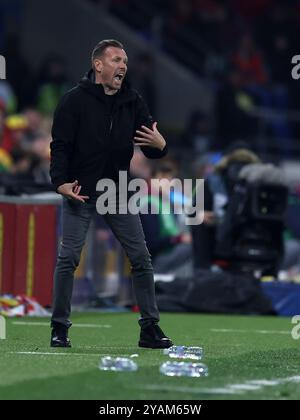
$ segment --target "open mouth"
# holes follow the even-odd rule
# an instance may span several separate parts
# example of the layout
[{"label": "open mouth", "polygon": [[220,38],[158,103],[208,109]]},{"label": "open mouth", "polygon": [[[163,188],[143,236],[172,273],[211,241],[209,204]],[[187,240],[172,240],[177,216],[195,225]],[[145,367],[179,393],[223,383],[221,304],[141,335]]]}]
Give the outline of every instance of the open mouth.
[{"label": "open mouth", "polygon": [[113,78],[116,80],[120,82],[122,81],[125,75],[124,73],[120,73],[118,74]]}]

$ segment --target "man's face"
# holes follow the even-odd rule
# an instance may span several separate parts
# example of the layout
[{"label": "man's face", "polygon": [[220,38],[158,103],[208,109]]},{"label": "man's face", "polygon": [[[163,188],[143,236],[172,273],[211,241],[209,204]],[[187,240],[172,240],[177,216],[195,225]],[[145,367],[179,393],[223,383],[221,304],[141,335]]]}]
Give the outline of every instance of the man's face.
[{"label": "man's face", "polygon": [[108,47],[101,58],[95,60],[94,63],[98,81],[111,91],[118,91],[121,87],[127,71],[128,58],[124,50],[116,47]]}]

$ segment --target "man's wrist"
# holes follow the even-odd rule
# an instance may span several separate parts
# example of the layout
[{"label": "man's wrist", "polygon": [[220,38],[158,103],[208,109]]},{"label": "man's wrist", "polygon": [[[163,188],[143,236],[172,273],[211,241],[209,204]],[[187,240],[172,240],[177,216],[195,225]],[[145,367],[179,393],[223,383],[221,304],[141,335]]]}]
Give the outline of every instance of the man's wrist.
[{"label": "man's wrist", "polygon": [[166,141],[164,140],[162,144],[159,148],[160,151],[163,151],[166,146]]},{"label": "man's wrist", "polygon": [[62,187],[66,182],[65,181],[64,182],[60,182],[60,183],[55,185],[55,189],[58,194],[60,194],[59,190],[61,186]]}]

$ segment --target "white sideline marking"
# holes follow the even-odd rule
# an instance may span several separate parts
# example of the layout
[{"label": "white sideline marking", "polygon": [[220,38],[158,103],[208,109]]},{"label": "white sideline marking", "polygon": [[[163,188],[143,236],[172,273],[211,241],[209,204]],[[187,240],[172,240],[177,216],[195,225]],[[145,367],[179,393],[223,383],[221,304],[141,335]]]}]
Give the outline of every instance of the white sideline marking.
[{"label": "white sideline marking", "polygon": [[[50,325],[50,323],[42,322],[27,322],[17,321],[13,321],[12,323],[13,325],[32,326],[45,326],[49,327]],[[110,328],[113,326],[109,325],[90,324],[73,324],[72,327],[79,328]]]},{"label": "white sideline marking", "polygon": [[275,331],[269,330],[258,330],[257,332],[261,334],[279,334],[288,335],[291,333],[288,331],[277,331],[273,330]]},{"label": "white sideline marking", "polygon": [[230,389],[235,390],[235,389],[243,391],[252,391],[259,390],[263,387],[261,385],[243,384],[236,384],[234,385],[230,385]]},{"label": "white sideline marking", "polygon": [[151,391],[168,391],[175,392],[199,394],[203,393],[204,394],[234,394],[234,395],[238,394],[242,394],[245,393],[237,390],[232,390],[225,388],[203,388],[181,387],[168,386],[150,385],[145,385],[147,386],[139,387],[140,388]]},{"label": "white sideline marking", "polygon": [[251,380],[246,382],[251,385],[251,384],[255,385],[264,386],[274,386],[279,385],[279,382],[275,380]]},{"label": "white sideline marking", "polygon": [[226,394],[230,395],[235,394],[244,394],[248,391],[261,391],[263,387],[276,386],[291,382],[300,383],[300,376],[291,376],[291,377],[275,379],[273,380],[249,380],[242,384],[228,384],[221,388],[206,388],[184,387],[168,386],[150,385],[152,384],[141,387],[146,390],[163,391],[167,391],[185,393],[189,392],[195,394]]},{"label": "white sideline marking", "polygon": [[268,334],[280,334],[289,335],[292,333],[289,331],[285,331],[259,330],[252,330],[226,329],[212,329],[209,331],[219,333],[249,333]]},{"label": "white sideline marking", "polygon": [[227,333],[235,332],[236,333],[245,333],[248,331],[246,330],[242,330],[238,329],[240,330],[228,329],[211,329],[210,331],[214,332]]}]

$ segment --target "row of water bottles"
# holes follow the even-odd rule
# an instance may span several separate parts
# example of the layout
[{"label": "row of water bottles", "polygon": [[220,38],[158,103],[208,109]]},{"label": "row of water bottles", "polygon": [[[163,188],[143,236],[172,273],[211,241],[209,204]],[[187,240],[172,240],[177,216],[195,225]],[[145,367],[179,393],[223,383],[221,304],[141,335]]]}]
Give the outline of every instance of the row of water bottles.
[{"label": "row of water bottles", "polygon": [[[208,376],[208,370],[207,366],[202,363],[179,361],[167,361],[160,366],[160,372],[165,375],[173,377],[176,376],[199,377],[204,377]],[[168,356],[173,359],[182,359],[180,360],[188,359],[197,360],[202,360],[204,353],[202,347],[174,346],[173,346],[168,349],[164,349],[164,354]]]},{"label": "row of water bottles", "polygon": [[[177,376],[198,377],[204,377],[208,376],[208,370],[207,366],[201,363],[195,362],[201,360],[203,357],[203,347],[172,346],[168,349],[164,349],[163,353],[173,359],[182,359],[179,361],[167,361],[160,366],[160,372],[164,375],[173,377]],[[132,358],[138,355],[132,355],[131,358],[117,357],[116,358],[108,356],[101,359],[99,366],[100,369],[105,371],[126,372],[133,372],[138,369],[138,365]],[[182,361],[190,358],[195,361],[193,362]]]}]

